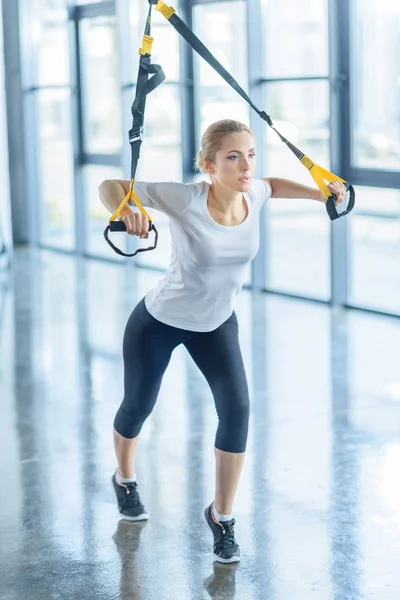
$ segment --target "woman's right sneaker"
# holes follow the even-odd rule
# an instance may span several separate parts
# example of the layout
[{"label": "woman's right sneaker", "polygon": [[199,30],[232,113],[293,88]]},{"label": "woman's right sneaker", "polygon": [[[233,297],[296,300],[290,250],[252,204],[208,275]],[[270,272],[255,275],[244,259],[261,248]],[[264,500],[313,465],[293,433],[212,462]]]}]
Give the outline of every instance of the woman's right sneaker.
[{"label": "woman's right sneaker", "polygon": [[114,473],[112,480],[113,485],[117,498],[119,511],[124,519],[132,521],[142,521],[148,519],[148,515],[140,499],[137,482],[132,482],[124,484],[119,484],[116,480],[116,474]]},{"label": "woman's right sneaker", "polygon": [[234,532],[235,519],[231,519],[230,521],[223,521],[219,522],[215,520],[212,510],[212,504],[205,509],[205,518],[214,535],[214,550],[215,560],[222,563],[232,563],[240,561],[241,556],[239,546],[236,542]]}]

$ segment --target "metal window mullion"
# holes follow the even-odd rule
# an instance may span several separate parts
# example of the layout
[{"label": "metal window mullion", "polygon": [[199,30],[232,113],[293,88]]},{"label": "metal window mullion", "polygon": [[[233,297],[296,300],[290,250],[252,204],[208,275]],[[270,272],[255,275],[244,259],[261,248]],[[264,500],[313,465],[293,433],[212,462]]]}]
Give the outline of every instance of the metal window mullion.
[{"label": "metal window mullion", "polygon": [[[192,52],[193,68],[193,95],[194,117],[194,136],[196,148],[200,149],[201,145],[201,136],[202,132],[200,131],[201,115],[201,108],[200,99],[201,95],[200,70],[200,57],[195,58],[195,51]],[[195,34],[196,34],[194,22],[194,13],[196,6],[196,2],[193,0],[186,0],[187,4],[190,9],[190,23]]]},{"label": "metal window mullion", "polygon": [[262,84],[276,83],[299,82],[322,81],[328,81],[330,76],[297,76],[289,77],[284,76],[282,77],[265,78],[261,77],[258,82]]},{"label": "metal window mullion", "polygon": [[5,92],[9,170],[12,235],[15,243],[29,243],[31,231],[30,227],[35,206],[28,201],[28,184],[26,168],[26,152],[29,142],[24,126],[25,119],[24,110],[24,101],[22,93],[22,73],[24,60],[28,53],[22,43],[26,41],[21,33],[23,24],[23,6],[20,11],[19,1],[7,2],[3,0],[2,5]]},{"label": "metal window mullion", "polygon": [[79,28],[79,21],[75,19],[70,19],[68,25],[68,33],[70,56],[71,103],[72,142],[73,152],[74,178],[74,197],[75,203],[74,207],[75,223],[75,248],[77,253],[83,254],[86,246],[86,236],[84,204],[84,186],[82,166],[83,146],[82,118],[81,107],[80,76],[80,51]]},{"label": "metal window mullion", "polygon": [[[264,100],[263,93],[263,86],[261,82],[263,74],[263,64],[262,59],[263,55],[262,38],[262,12],[260,0],[248,0],[246,4],[247,12],[247,27],[246,31],[247,43],[248,85],[248,93],[255,105],[262,109]],[[262,210],[260,221],[260,244],[258,253],[252,263],[252,289],[261,290],[266,289],[268,278],[267,274],[269,251],[268,235],[269,223],[267,210]],[[256,112],[250,109],[250,126],[255,135],[257,146],[257,166],[256,177],[265,177],[264,169],[265,147],[265,125]]]},{"label": "metal window mullion", "polygon": [[26,198],[28,202],[27,210],[28,220],[28,243],[36,245],[40,244],[42,240],[42,226],[44,212],[39,160],[40,154],[40,142],[38,134],[40,124],[38,120],[37,110],[39,97],[40,86],[37,85],[38,76],[37,51],[33,43],[32,36],[26,35],[30,28],[33,18],[34,9],[31,3],[21,0],[19,4],[20,12],[19,16],[20,24],[19,33],[20,37],[22,96],[23,108],[24,138],[30,142],[24,144],[25,173],[27,188]]},{"label": "metal window mullion", "polygon": [[121,167],[121,154],[113,154],[91,153],[83,153],[82,158],[82,165],[97,165],[108,166]]},{"label": "metal window mullion", "polygon": [[[180,35],[179,37],[180,71],[180,82],[179,86],[180,92],[181,114],[181,160],[183,181],[190,181],[195,173],[194,168],[194,159],[196,152],[196,125],[194,77],[194,53],[190,47]],[[181,17],[190,28],[193,28],[193,20],[192,5],[190,0],[186,0],[181,7]]]},{"label": "metal window mullion", "polygon": [[38,129],[39,120],[37,115],[38,97],[38,93],[29,93],[24,95],[23,101],[24,109],[24,136],[29,142],[24,145],[27,187],[28,215],[28,240],[30,244],[38,245],[42,241],[44,212],[43,199],[40,169],[40,143]]},{"label": "metal window mullion", "polygon": [[89,18],[95,18],[101,16],[114,16],[116,8],[116,0],[104,0],[99,2],[86,4],[87,5],[79,5],[70,7],[70,15],[75,19],[79,20]]},{"label": "metal window mullion", "polygon": [[349,171],[349,179],[353,184],[372,187],[376,187],[400,189],[400,171],[391,171],[375,169],[357,168],[350,166]]},{"label": "metal window mullion", "polygon": [[[349,0],[328,0],[330,83],[330,140],[331,170],[349,181],[350,165],[350,95],[349,86],[350,64],[350,15]],[[343,306],[348,302],[348,253],[349,249],[348,238],[348,218],[344,217],[331,222],[330,266],[331,272],[331,304]]]},{"label": "metal window mullion", "polygon": [[72,89],[70,84],[44,84],[42,85],[36,85],[28,86],[24,87],[23,91],[26,93],[35,92],[37,92],[49,90],[63,90],[63,91]]}]

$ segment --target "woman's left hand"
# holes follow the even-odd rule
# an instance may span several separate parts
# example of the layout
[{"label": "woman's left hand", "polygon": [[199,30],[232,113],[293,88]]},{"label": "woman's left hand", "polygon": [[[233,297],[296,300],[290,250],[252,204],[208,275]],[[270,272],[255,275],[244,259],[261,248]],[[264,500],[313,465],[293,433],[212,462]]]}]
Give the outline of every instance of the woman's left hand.
[{"label": "woman's left hand", "polygon": [[[347,192],[346,188],[344,184],[338,180],[335,181],[327,185],[328,189],[334,194],[335,194],[337,199],[336,200],[335,204],[336,206],[342,203],[345,198],[346,192]],[[324,202],[326,203],[326,199],[324,197],[322,193],[321,194]]]}]

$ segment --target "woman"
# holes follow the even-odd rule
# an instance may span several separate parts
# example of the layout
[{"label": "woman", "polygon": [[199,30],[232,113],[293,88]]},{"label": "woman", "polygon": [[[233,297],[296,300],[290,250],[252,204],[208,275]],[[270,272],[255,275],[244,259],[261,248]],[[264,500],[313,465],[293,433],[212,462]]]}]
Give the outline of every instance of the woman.
[{"label": "woman", "polygon": [[[134,459],[139,434],[145,420],[152,412],[172,351],[183,343],[211,386],[218,417],[218,424],[215,441],[216,479],[215,499],[205,510],[205,516],[214,536],[214,553],[217,561],[225,563],[240,561],[240,549],[235,539],[232,507],[245,456],[249,415],[249,393],[238,338],[238,323],[233,307],[233,300],[242,287],[248,263],[255,257],[259,244],[259,216],[261,207],[268,198],[309,198],[324,203],[324,197],[319,191],[284,179],[254,179],[256,164],[255,140],[251,130],[244,124],[230,120],[221,120],[209,126],[202,138],[202,148],[197,157],[197,167],[211,177],[212,183],[203,182],[192,184],[135,182],[135,191],[143,205],[164,212],[170,219],[172,242],[171,264],[163,278],[134,309],[127,323],[123,344],[125,395],[114,420],[114,441],[118,467],[112,478],[120,512],[124,518],[136,521],[149,518],[138,494],[134,465]],[[128,192],[129,181],[104,181],[99,188],[101,201],[113,214]],[[120,216],[130,234],[146,238],[149,225],[147,217],[126,207]],[[346,189],[339,181],[328,185],[341,203]]]}]

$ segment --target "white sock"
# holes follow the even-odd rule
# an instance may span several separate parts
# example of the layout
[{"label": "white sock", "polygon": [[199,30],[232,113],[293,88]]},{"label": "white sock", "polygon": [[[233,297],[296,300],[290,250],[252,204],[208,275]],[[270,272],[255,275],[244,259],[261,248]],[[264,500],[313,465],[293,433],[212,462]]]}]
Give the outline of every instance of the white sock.
[{"label": "white sock", "polygon": [[116,472],[116,480],[118,484],[124,484],[129,483],[136,482],[136,474],[135,472],[132,478],[122,478],[121,474],[120,476],[118,469]]},{"label": "white sock", "polygon": [[215,507],[215,503],[213,503],[212,507],[213,515],[216,521],[220,522],[227,521],[231,520],[233,518],[232,514],[228,515],[225,515],[218,512]]}]

